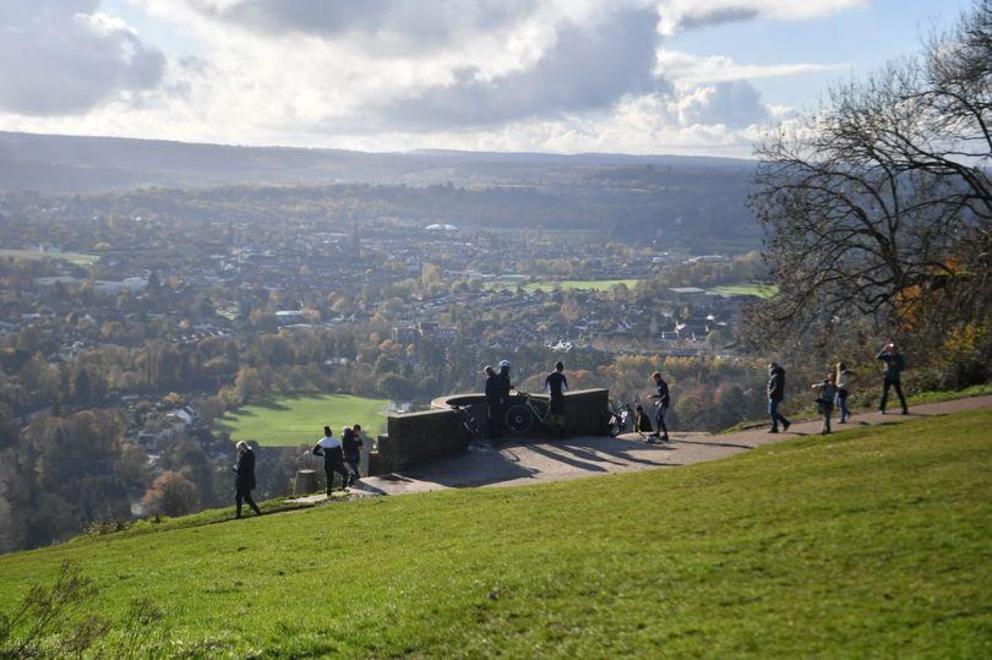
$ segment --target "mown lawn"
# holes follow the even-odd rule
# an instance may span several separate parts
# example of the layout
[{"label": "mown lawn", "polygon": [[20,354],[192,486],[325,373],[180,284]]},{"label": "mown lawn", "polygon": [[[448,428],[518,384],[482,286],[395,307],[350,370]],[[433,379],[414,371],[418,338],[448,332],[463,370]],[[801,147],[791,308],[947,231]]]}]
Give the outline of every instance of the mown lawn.
[{"label": "mown lawn", "polygon": [[[622,283],[632,290],[641,280],[637,279],[606,279],[604,280],[549,280],[523,283],[522,285],[527,294],[540,290],[550,293],[556,289],[566,290],[609,291]],[[488,285],[489,288],[497,290],[501,289],[516,290],[518,284],[514,282],[496,282]]]},{"label": "mown lawn", "polygon": [[63,559],[76,560],[101,589],[90,606],[116,617],[133,597],[149,596],[165,610],[171,649],[216,654],[392,656],[397,655],[723,656],[789,656],[990,657],[992,647],[992,412],[984,411],[782,442],[720,462],[520,488],[467,490],[374,499],[199,527],[87,539],[54,548],[0,557],[0,608],[9,609],[31,584],[48,582]]},{"label": "mown lawn", "polygon": [[772,298],[777,292],[777,287],[773,285],[765,285],[750,283],[745,283],[741,284],[719,286],[708,289],[709,292],[724,296],[748,295],[764,299]]},{"label": "mown lawn", "polygon": [[67,252],[42,252],[37,250],[17,249],[0,249],[0,259],[5,258],[12,258],[16,260],[63,260],[78,266],[89,266],[97,262],[101,257],[97,255]]},{"label": "mown lawn", "polygon": [[315,394],[278,397],[268,401],[243,407],[236,412],[225,415],[218,423],[218,427],[229,432],[233,441],[253,441],[262,446],[295,446],[314,442],[323,436],[323,425],[332,425],[335,434],[339,434],[342,427],[360,423],[366,434],[373,437],[385,427],[384,413],[389,401],[341,394]]}]

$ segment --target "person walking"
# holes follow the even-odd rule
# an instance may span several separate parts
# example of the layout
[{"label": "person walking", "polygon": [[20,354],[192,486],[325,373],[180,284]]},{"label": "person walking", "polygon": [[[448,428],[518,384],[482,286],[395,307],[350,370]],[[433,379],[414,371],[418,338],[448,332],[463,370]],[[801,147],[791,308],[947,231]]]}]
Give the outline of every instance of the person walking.
[{"label": "person walking", "polygon": [[502,392],[501,379],[492,366],[486,365],[484,369],[484,374],[486,375],[485,388],[485,396],[487,419],[487,427],[488,437],[491,439],[499,438],[502,434]]},{"label": "person walking", "polygon": [[665,417],[670,404],[670,393],[668,384],[663,378],[661,372],[655,372],[652,376],[656,389],[656,393],[650,397],[654,401],[655,409],[655,418],[656,428],[653,438],[649,438],[649,442],[655,439],[659,439],[666,442],[670,441],[666,424],[665,423]]},{"label": "person walking", "polygon": [[823,418],[823,425],[820,434],[825,435],[831,433],[831,418],[834,405],[834,401],[837,394],[837,388],[835,384],[835,373],[829,373],[821,383],[812,384],[812,388],[818,390],[818,394],[816,401],[819,412]]},{"label": "person walking", "polygon": [[251,491],[256,488],[255,461],[255,454],[246,442],[240,440],[236,445],[239,460],[233,469],[236,474],[235,484],[236,490],[236,519],[241,517],[243,501],[259,516],[263,514],[252,498]]},{"label": "person walking", "polygon": [[847,369],[845,363],[839,362],[836,366],[836,377],[835,382],[837,390],[837,394],[836,399],[839,410],[839,424],[845,424],[851,415],[848,408],[847,402],[850,391],[850,377],[854,374]]},{"label": "person walking", "polygon": [[885,415],[890,388],[894,388],[900,402],[904,416],[909,413],[905,397],[901,385],[901,373],[906,367],[905,358],[901,355],[893,342],[889,342],[876,356],[876,359],[884,362],[883,381],[883,392],[880,404],[880,412]]},{"label": "person walking", "polygon": [[326,493],[330,498],[333,488],[333,478],[335,473],[340,474],[342,478],[342,491],[347,487],[349,478],[344,463],[344,456],[340,440],[334,437],[330,426],[324,426],[324,437],[312,449],[313,455],[322,456],[324,460],[324,469],[326,480]]},{"label": "person walking", "polygon": [[791,424],[779,411],[778,407],[784,399],[785,387],[785,379],[786,373],[783,367],[772,361],[769,365],[769,379],[767,385],[768,409],[771,422],[771,427],[768,432],[773,433],[779,433],[779,423],[781,423],[783,431],[787,431]]},{"label": "person walking", "polygon": [[563,362],[557,361],[554,370],[546,378],[544,386],[550,397],[550,413],[558,430],[560,437],[564,438],[566,435],[566,419],[564,391],[568,390],[568,386],[567,379],[563,372],[564,368]]},{"label": "person walking", "polygon": [[361,460],[361,449],[363,442],[359,434],[361,430],[361,426],[356,424],[354,428],[345,427],[342,431],[342,436],[341,441],[345,464],[349,474],[349,478],[345,485],[350,487],[356,483],[361,477],[359,469],[359,464]]}]

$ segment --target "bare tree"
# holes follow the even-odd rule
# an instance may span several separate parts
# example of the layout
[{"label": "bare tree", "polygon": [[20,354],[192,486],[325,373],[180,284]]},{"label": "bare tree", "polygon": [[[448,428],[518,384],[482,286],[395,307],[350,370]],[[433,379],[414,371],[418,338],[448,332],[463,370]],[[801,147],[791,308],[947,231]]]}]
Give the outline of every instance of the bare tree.
[{"label": "bare tree", "polygon": [[[908,317],[919,316],[921,307],[958,301],[949,311],[985,312],[988,301],[986,282],[992,220],[992,185],[988,171],[992,148],[992,0],[979,0],[951,32],[931,38],[923,57],[892,64],[866,80],[849,82],[834,89],[824,107],[818,112],[782,127],[757,148],[760,161],[750,205],[767,232],[764,251],[781,293],[762,310],[763,322],[800,331],[827,330],[838,320],[868,315],[880,326],[905,327]],[[962,311],[961,299],[974,303]]]}]

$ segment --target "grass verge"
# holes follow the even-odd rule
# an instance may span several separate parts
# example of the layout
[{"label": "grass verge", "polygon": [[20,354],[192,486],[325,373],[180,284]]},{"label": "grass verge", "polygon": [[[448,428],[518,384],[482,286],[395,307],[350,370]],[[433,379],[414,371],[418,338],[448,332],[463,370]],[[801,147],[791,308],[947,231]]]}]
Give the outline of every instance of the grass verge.
[{"label": "grass verge", "polygon": [[34,584],[52,579],[63,559],[75,560],[100,589],[92,606],[115,618],[137,597],[149,597],[163,610],[174,651],[209,648],[211,653],[243,655],[509,655],[906,656],[987,657],[992,651],[992,497],[992,411],[980,411],[783,442],[725,460],[666,471],[650,471],[519,488],[452,491],[370,500],[154,534],[114,536],[0,557],[0,610],[7,610]]}]

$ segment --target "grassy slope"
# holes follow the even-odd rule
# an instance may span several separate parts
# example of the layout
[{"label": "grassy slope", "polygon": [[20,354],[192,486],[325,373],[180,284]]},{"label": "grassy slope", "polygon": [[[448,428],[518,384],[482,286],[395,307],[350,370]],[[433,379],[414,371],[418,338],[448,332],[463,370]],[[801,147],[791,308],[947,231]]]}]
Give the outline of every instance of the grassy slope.
[{"label": "grassy slope", "polygon": [[255,441],[264,446],[294,446],[311,443],[322,436],[322,427],[329,423],[337,434],[343,426],[360,423],[367,434],[373,436],[379,433],[385,425],[384,411],[389,401],[346,395],[329,395],[300,395],[280,397],[267,402],[244,407],[232,414],[225,415],[219,426],[229,431],[233,441]]},{"label": "grassy slope", "polygon": [[726,461],[523,488],[456,491],[362,501],[235,522],[158,533],[89,539],[55,548],[0,557],[0,606],[7,607],[34,582],[50,578],[63,558],[76,559],[101,585],[100,601],[113,615],[132,597],[151,594],[170,613],[174,640],[213,640],[216,651],[294,653],[404,654],[532,654],[867,655],[989,656],[992,651],[992,497],[992,412],[981,412],[793,441],[759,449]]}]

